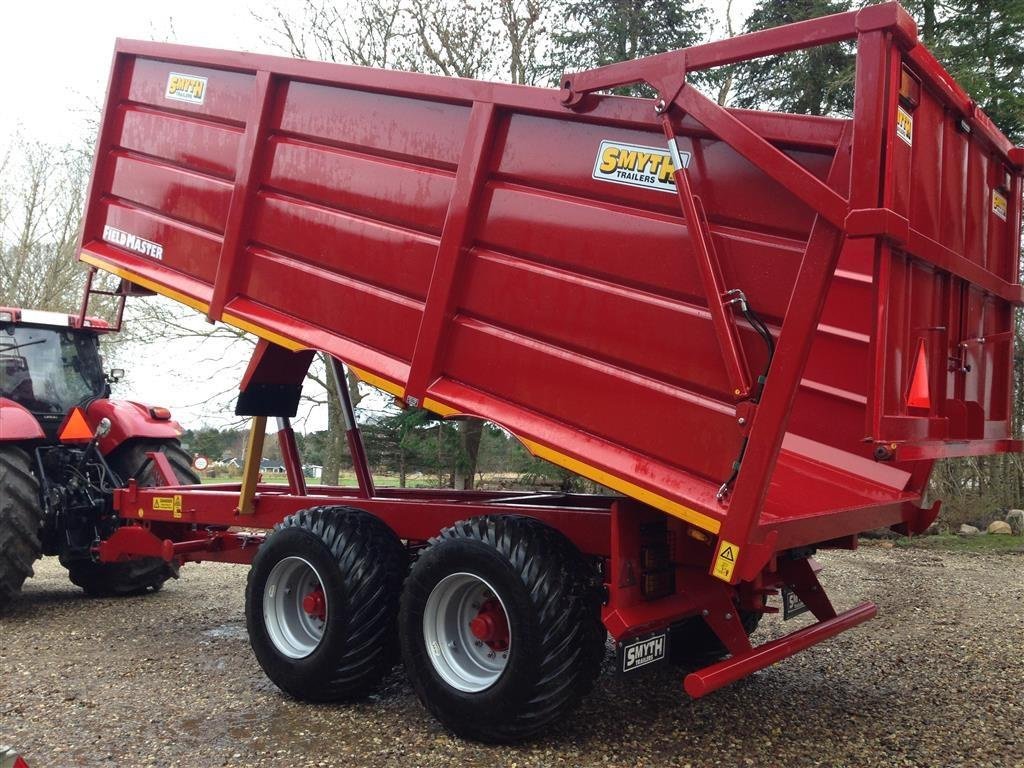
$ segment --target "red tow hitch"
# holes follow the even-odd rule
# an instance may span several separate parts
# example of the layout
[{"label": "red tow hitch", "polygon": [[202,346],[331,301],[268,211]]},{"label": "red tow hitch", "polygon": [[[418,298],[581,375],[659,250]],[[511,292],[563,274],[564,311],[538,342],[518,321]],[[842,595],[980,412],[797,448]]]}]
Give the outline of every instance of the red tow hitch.
[{"label": "red tow hitch", "polygon": [[304,611],[311,616],[321,621],[326,621],[326,612],[327,610],[326,599],[322,588],[318,587],[303,598],[302,606]]},{"label": "red tow hitch", "polygon": [[499,601],[495,598],[490,598],[481,605],[477,616],[470,621],[470,629],[475,638],[483,642],[494,651],[506,651],[509,646],[509,630],[507,618]]}]

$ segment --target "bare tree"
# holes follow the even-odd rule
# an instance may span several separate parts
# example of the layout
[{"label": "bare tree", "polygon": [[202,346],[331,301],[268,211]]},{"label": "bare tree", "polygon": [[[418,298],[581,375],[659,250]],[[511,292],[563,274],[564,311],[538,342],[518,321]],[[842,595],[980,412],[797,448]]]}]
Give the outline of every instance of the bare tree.
[{"label": "bare tree", "polygon": [[55,147],[18,138],[0,159],[0,304],[42,309],[69,311],[77,308],[83,286],[84,270],[77,261],[75,251],[89,169],[88,159],[80,150],[68,147]]},{"label": "bare tree", "polygon": [[543,23],[545,15],[551,8],[550,0],[500,0],[498,4],[498,15],[508,42],[508,71],[511,82],[521,84],[537,84],[545,71],[539,64],[541,46],[547,30]]},{"label": "bare tree", "polygon": [[354,8],[342,7],[320,0],[304,0],[297,15],[276,6],[269,16],[253,15],[268,31],[265,42],[295,57],[386,68],[418,69],[407,53],[413,35],[402,0],[363,0]]},{"label": "bare tree", "polygon": [[455,4],[436,3],[431,0],[409,0],[407,14],[415,32],[424,71],[452,77],[475,78],[486,76],[492,72],[499,42],[499,31],[494,6],[488,2],[466,2]]}]

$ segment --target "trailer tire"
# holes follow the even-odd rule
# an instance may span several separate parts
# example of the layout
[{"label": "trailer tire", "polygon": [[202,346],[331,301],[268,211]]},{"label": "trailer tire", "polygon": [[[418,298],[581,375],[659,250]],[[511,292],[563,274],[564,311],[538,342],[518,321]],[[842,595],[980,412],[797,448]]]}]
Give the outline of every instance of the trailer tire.
[{"label": "trailer tire", "polygon": [[[720,659],[726,656],[728,652],[718,637],[701,616],[694,616],[669,626],[669,659],[672,664],[686,667],[706,664]],[[758,611],[739,610],[739,617],[747,635],[751,636],[758,626],[764,613]]]},{"label": "trailer tire", "polygon": [[[324,506],[300,511],[278,524],[259,549],[248,575],[245,609],[250,644],[264,672],[281,689],[296,699],[315,702],[360,700],[374,691],[399,659],[397,635],[398,600],[403,579],[408,569],[408,556],[402,543],[386,524],[363,510],[341,506]],[[317,616],[306,603],[318,590],[323,599]]]},{"label": "trailer tire", "polygon": [[[536,519],[511,515],[479,517],[455,524],[430,541],[413,566],[402,595],[399,632],[406,669],[420,701],[444,726],[461,737],[492,743],[514,743],[534,736],[568,713],[583,698],[600,672],[607,634],[600,620],[601,595],[597,573],[565,536]],[[474,624],[486,611],[490,618],[475,629]]]},{"label": "trailer tire", "polygon": [[[68,570],[70,582],[81,588],[91,597],[116,597],[137,595],[159,591],[168,578],[178,578],[179,570],[177,564],[169,563],[159,558],[142,558],[116,563],[102,563],[82,558],[61,561]],[[201,481],[191,467],[191,458],[176,439],[146,439],[132,441],[121,446],[107,457],[108,466],[125,482],[134,477],[141,488],[159,484],[151,465],[140,473],[149,452],[161,452],[166,455],[181,485],[198,485]]]},{"label": "trailer tire", "polygon": [[41,556],[42,550],[39,532],[42,517],[39,498],[39,484],[32,472],[29,454],[20,448],[9,444],[0,446],[0,611],[19,594],[25,580],[34,574],[33,563]]}]

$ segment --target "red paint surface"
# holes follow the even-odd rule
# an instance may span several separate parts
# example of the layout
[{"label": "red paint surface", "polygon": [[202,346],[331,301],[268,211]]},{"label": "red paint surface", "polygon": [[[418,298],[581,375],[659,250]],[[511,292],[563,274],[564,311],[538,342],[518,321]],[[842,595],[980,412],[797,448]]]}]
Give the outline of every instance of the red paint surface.
[{"label": "red paint surface", "polygon": [[38,421],[29,411],[19,404],[6,398],[0,398],[0,441],[21,441],[43,439],[45,435]]},{"label": "red paint surface", "polygon": [[[1022,298],[1016,270],[1021,181],[1009,144],[916,40],[913,24],[897,5],[888,4],[571,76],[565,105],[562,92],[142,42],[118,42],[83,236],[83,249],[106,262],[231,315],[388,379],[408,394],[495,421],[521,436],[719,521],[730,541],[766,547],[749,579],[774,547],[813,543],[912,518],[934,458],[1016,450],[1010,435],[1012,305]],[[855,111],[850,121],[722,109],[682,82],[680,73],[846,38],[858,42]],[[663,126],[650,101],[589,94],[588,90],[643,79],[671,101],[666,126],[692,158],[686,177],[706,219],[708,248],[697,248],[677,196],[591,178],[602,140],[664,148]],[[720,271],[722,287],[742,290],[777,338],[778,349],[761,402],[739,426],[731,367],[738,361],[752,382],[765,364],[765,346],[733,308],[725,310],[738,350],[724,358],[720,297],[707,294],[705,259]],[[913,108],[913,148],[896,136],[899,73],[904,65],[922,81],[920,102]],[[207,77],[207,100],[195,106],[163,97],[171,71]],[[105,224],[164,245],[160,262],[103,241]],[[930,408],[909,408],[907,400],[917,348],[925,347]],[[732,495],[720,505],[714,494],[729,473],[745,434],[750,443]],[[993,214],[990,201],[1009,170],[1007,221]],[[871,457],[881,445],[896,461],[879,465]],[[961,117],[973,127],[970,136],[957,130]]]}]

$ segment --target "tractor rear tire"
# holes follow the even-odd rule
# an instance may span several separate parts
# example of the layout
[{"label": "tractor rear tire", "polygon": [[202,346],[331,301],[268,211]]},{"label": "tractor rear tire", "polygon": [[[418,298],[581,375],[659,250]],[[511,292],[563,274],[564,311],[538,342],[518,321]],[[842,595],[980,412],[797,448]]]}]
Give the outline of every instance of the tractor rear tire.
[{"label": "tractor rear tire", "polygon": [[202,481],[192,468],[192,457],[181,446],[177,439],[147,439],[132,442],[118,448],[107,458],[108,464],[126,483],[129,478],[134,478],[140,487],[149,487],[164,484],[157,479],[152,461],[141,473],[139,471],[147,461],[148,452],[162,452],[168,459],[180,484],[185,485],[198,485]]},{"label": "tractor rear tire", "polygon": [[[159,591],[168,578],[178,578],[178,566],[158,558],[140,558],[124,562],[101,563],[86,559],[78,559],[62,563],[68,568],[69,579],[92,597],[106,597],[129,596]],[[107,459],[109,465],[124,482],[134,477],[141,488],[161,484],[157,479],[151,462],[140,472],[147,459],[147,453],[160,451],[166,455],[181,485],[198,485],[201,481],[191,468],[191,458],[176,439],[147,439],[129,443],[114,451]]]},{"label": "tractor rear tire", "polygon": [[372,693],[398,661],[397,620],[399,594],[408,566],[408,553],[388,525],[363,510],[341,506],[323,506],[300,511],[278,524],[260,547],[250,569],[246,589],[245,612],[250,643],[258,661],[272,682],[295,699],[313,702],[354,701]]},{"label": "tractor rear tire", "polygon": [[19,594],[25,580],[34,574],[33,564],[41,555],[42,548],[39,533],[42,517],[39,498],[39,482],[32,472],[29,454],[20,448],[10,445],[0,445],[0,611]]},{"label": "tractor rear tire", "polygon": [[399,633],[407,672],[420,701],[441,723],[458,736],[488,743],[514,743],[535,736],[566,715],[586,695],[600,671],[607,635],[600,619],[601,594],[597,572],[565,536],[536,519],[511,515],[477,517],[443,530],[422,552],[411,570],[402,596]]}]

